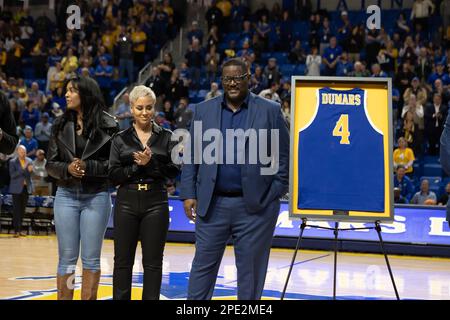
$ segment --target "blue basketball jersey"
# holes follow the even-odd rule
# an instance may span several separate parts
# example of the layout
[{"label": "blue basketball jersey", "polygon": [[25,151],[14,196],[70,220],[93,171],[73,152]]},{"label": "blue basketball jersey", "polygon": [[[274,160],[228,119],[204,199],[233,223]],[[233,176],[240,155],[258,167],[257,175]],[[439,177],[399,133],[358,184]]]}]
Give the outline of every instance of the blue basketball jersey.
[{"label": "blue basketball jersey", "polygon": [[383,134],[372,123],[367,113],[366,92],[358,87],[351,90],[336,90],[327,87],[317,90],[317,102],[316,113],[311,122],[299,131],[298,176],[298,209],[328,209],[333,210],[383,212],[385,207],[384,188],[384,163]]}]

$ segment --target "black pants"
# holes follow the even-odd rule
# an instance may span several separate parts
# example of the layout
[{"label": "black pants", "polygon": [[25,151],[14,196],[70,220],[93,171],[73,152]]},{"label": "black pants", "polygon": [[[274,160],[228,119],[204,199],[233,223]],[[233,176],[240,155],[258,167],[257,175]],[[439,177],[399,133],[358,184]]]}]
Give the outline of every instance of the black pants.
[{"label": "black pants", "polygon": [[132,272],[137,243],[141,240],[144,273],[142,300],[159,300],[162,277],[163,254],[169,223],[169,215],[167,191],[161,186],[147,191],[132,190],[125,187],[119,188],[115,204],[114,215],[114,249],[113,300],[131,300]]},{"label": "black pants", "polygon": [[21,194],[12,194],[13,204],[13,223],[14,229],[16,233],[21,232],[22,226],[22,220],[25,213],[26,206],[28,201],[28,192],[26,187],[24,187]]}]

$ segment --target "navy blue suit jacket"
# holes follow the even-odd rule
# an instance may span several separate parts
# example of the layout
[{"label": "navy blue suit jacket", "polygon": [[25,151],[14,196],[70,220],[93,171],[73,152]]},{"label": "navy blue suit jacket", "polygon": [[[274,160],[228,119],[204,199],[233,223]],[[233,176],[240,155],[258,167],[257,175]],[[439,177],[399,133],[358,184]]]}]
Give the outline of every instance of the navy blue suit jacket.
[{"label": "navy blue suit jacket", "polygon": [[[284,195],[288,191],[289,179],[289,134],[286,123],[282,115],[280,105],[274,102],[250,93],[247,118],[245,130],[252,128],[257,130],[262,129],[267,129],[268,142],[270,139],[270,129],[279,129],[279,167],[277,173],[270,175],[261,175],[261,168],[269,168],[271,164],[262,164],[258,155],[256,164],[242,164],[242,184],[244,201],[249,212],[256,212],[262,210],[273,201]],[[191,164],[184,164],[182,168],[180,195],[181,199],[197,199],[197,214],[202,217],[207,214],[214,191],[217,174],[218,163],[205,164],[203,159],[201,164],[194,164],[194,143],[191,143]],[[202,127],[201,134],[210,129],[216,129],[220,131],[221,125],[221,115],[223,96],[217,97],[200,103],[194,107],[194,115],[191,123],[190,134],[193,142],[195,122],[201,120]],[[250,138],[245,139],[245,151],[248,155]],[[200,144],[201,151],[212,142],[207,141]]]},{"label": "navy blue suit jacket", "polygon": [[12,194],[21,194],[24,186],[24,183],[26,180],[28,193],[31,194],[33,191],[33,186],[31,177],[31,173],[28,171],[27,166],[33,162],[30,158],[26,157],[26,162],[25,169],[22,168],[20,162],[18,158],[11,159],[9,165],[10,180],[9,191]]},{"label": "navy blue suit jacket", "polygon": [[[440,140],[440,162],[442,166],[443,169],[447,175],[450,175],[450,113],[448,113],[448,114]],[[447,204],[447,215],[446,219],[450,222],[450,200]],[[449,105],[450,107],[450,102]]]}]

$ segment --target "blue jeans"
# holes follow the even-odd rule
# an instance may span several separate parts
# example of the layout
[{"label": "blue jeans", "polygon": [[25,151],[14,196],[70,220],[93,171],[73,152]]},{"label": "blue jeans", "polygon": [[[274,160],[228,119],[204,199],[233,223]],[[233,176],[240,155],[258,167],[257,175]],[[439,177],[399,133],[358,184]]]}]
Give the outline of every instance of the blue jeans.
[{"label": "blue jeans", "polygon": [[58,275],[63,275],[75,272],[76,266],[80,252],[80,243],[81,245],[81,256],[83,269],[98,271],[100,270],[100,257],[103,240],[111,212],[111,198],[109,192],[102,192],[94,194],[85,194],[76,189],[59,188],[56,193],[54,204],[54,211],[56,232],[58,240],[59,261],[58,268]]}]

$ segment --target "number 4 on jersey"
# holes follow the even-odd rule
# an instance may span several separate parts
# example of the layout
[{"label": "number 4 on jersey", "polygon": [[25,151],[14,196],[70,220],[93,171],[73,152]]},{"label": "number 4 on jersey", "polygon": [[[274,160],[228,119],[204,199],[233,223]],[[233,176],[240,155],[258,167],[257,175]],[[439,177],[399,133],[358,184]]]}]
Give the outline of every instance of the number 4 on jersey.
[{"label": "number 4 on jersey", "polygon": [[333,130],[333,136],[341,137],[340,144],[350,144],[349,137],[350,135],[348,123],[348,114],[342,114],[336,124]]}]

